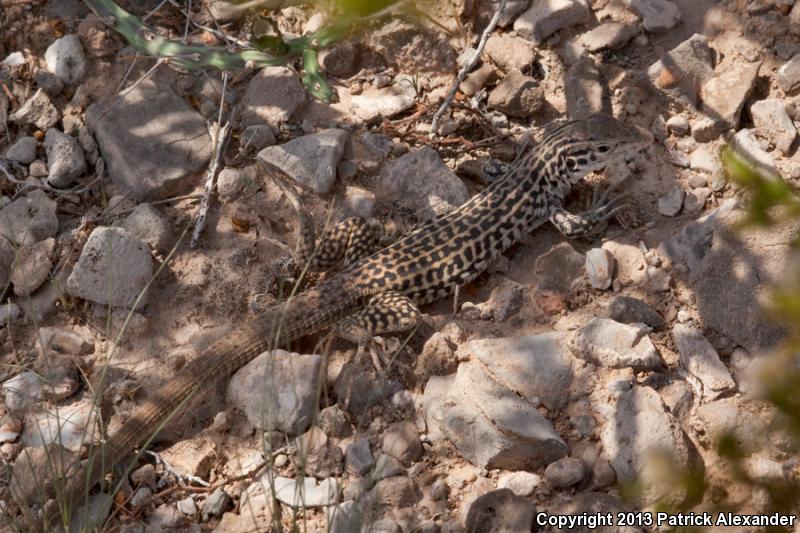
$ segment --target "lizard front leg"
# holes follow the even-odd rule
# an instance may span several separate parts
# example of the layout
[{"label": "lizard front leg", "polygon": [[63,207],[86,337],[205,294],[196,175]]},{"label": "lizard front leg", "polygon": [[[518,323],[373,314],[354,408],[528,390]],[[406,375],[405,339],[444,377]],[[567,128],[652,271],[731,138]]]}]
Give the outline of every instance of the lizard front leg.
[{"label": "lizard front leg", "polygon": [[565,237],[572,239],[596,234],[604,229],[610,219],[627,206],[619,202],[626,197],[627,193],[620,194],[611,196],[612,191],[617,187],[613,186],[600,195],[595,187],[592,203],[588,210],[578,213],[571,213],[559,205],[554,206],[551,210],[549,220]]}]

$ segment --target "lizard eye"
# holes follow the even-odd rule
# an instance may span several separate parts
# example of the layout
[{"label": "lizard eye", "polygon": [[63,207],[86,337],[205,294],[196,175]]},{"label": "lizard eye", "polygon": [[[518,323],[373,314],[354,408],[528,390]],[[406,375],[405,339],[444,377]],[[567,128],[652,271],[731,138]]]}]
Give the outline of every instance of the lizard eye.
[{"label": "lizard eye", "polygon": [[611,148],[607,145],[599,145],[596,150],[600,153],[605,153],[609,151],[610,149]]}]

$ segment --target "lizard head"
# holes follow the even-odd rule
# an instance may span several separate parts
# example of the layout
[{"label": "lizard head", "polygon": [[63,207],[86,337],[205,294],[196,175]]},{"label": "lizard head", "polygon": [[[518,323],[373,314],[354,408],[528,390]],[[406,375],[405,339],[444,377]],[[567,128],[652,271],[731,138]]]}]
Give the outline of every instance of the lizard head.
[{"label": "lizard head", "polygon": [[560,156],[573,184],[590,172],[602,169],[611,161],[629,156],[653,142],[653,135],[648,131],[639,127],[628,125],[606,114],[594,114],[582,119],[566,121],[544,139],[561,152]]}]

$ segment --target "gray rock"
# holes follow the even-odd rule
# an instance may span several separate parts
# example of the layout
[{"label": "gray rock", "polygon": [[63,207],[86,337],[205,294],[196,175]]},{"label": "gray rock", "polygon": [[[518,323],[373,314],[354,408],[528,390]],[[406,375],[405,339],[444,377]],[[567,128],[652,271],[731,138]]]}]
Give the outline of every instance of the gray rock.
[{"label": "gray rock", "polygon": [[361,476],[365,475],[375,465],[375,461],[370,450],[369,441],[363,438],[348,444],[345,453],[347,468],[351,474]]},{"label": "gray rock", "polygon": [[786,333],[785,328],[764,316],[760,306],[753,303],[768,300],[768,286],[786,279],[786,270],[791,254],[791,243],[800,232],[800,223],[790,218],[773,227],[766,229],[749,228],[743,229],[736,228],[745,218],[745,212],[734,210],[727,210],[707,221],[704,233],[700,236],[694,257],[695,269],[690,265],[690,282],[695,292],[698,310],[707,326],[729,338],[753,354],[776,346]]},{"label": "gray rock", "polygon": [[[26,371],[18,374],[12,378],[4,381],[0,387],[4,395],[4,401],[7,408],[13,413],[23,414],[30,406],[44,398],[44,391],[42,382],[40,376],[36,373],[32,371]],[[3,304],[3,308],[7,308],[7,304]]]},{"label": "gray rock", "polygon": [[8,325],[14,322],[21,316],[22,312],[19,306],[12,302],[7,302],[0,305],[0,327]]},{"label": "gray rock", "polygon": [[450,75],[455,71],[457,54],[442,32],[434,31],[394,16],[390,22],[380,25],[378,29],[368,34],[367,44],[385,58],[387,64],[395,67],[396,72],[433,74],[440,75]]},{"label": "gray rock", "polygon": [[210,518],[221,516],[227,509],[231,507],[232,503],[231,497],[220,487],[215,490],[212,494],[208,496],[202,507],[202,517],[205,522]]},{"label": "gray rock", "polygon": [[5,156],[9,159],[16,162],[27,165],[33,162],[36,157],[37,142],[35,138],[30,136],[20,136],[15,143],[10,146],[6,151]]},{"label": "gray rock", "polygon": [[578,42],[590,52],[597,52],[603,50],[614,50],[624,46],[640,32],[638,25],[612,21],[600,24],[591,30],[581,35]]},{"label": "gray rock", "polygon": [[642,18],[642,25],[646,31],[654,33],[662,33],[674,27],[681,19],[681,10],[673,3],[667,0],[624,0],[625,5]]},{"label": "gray rock", "polygon": [[320,57],[320,63],[327,73],[333,76],[344,78],[349,78],[356,74],[361,68],[361,52],[358,46],[353,43],[347,42],[343,42],[335,45],[326,50]]},{"label": "gray rock", "polygon": [[259,429],[280,431],[294,436],[304,432],[310,425],[317,406],[317,393],[320,376],[319,371],[322,360],[321,355],[302,355],[278,350],[263,353],[242,368],[232,377],[228,386],[227,396],[232,405],[244,412],[251,424]]},{"label": "gray rock", "polygon": [[318,417],[318,424],[325,434],[332,438],[344,438],[352,435],[352,429],[344,413],[338,404],[336,404],[325,408],[320,411]]},{"label": "gray rock", "polygon": [[712,118],[721,129],[738,128],[741,110],[745,102],[750,95],[755,85],[761,61],[745,63],[737,62],[728,68],[724,69],[712,78],[705,82],[700,90],[705,114]]},{"label": "gray rock", "polygon": [[368,123],[377,122],[384,118],[391,118],[413,107],[415,100],[406,88],[395,86],[380,88],[371,88],[358,95],[353,96],[350,102],[350,107],[360,119]]},{"label": "gray rock", "polygon": [[689,176],[688,181],[689,186],[693,189],[706,187],[708,184],[708,179],[706,176],[699,174],[693,174]]},{"label": "gray rock", "polygon": [[737,154],[743,157],[752,165],[763,173],[776,179],[780,179],[778,170],[774,159],[772,155],[762,149],[758,141],[749,129],[741,129],[731,138],[730,143]]},{"label": "gray rock", "polygon": [[692,136],[697,142],[702,143],[709,142],[719,137],[721,126],[712,118],[705,116],[700,116],[693,120],[691,126]]},{"label": "gray rock", "polygon": [[599,458],[592,469],[592,478],[594,485],[599,488],[609,487],[616,483],[616,474],[608,460],[601,458]]},{"label": "gray rock", "polygon": [[484,63],[478,68],[470,73],[459,86],[459,90],[468,96],[472,96],[488,85],[494,82],[498,79],[497,71],[494,66],[488,63]]},{"label": "gray rock", "polygon": [[604,290],[609,288],[612,282],[615,262],[612,253],[603,248],[593,248],[586,253],[586,273],[592,287],[596,289]]},{"label": "gray rock", "polygon": [[258,151],[268,146],[274,145],[276,141],[272,128],[268,125],[256,124],[247,127],[243,130],[240,136],[240,144],[243,149]]},{"label": "gray rock", "polygon": [[648,335],[649,328],[640,324],[625,325],[607,318],[594,318],[576,331],[570,342],[570,347],[578,357],[607,368],[632,368],[637,371],[659,368],[662,363],[661,357]]},{"label": "gray rock", "polygon": [[88,399],[82,399],[69,405],[56,407],[50,406],[26,417],[25,425],[21,440],[24,445],[30,447],[44,447],[55,442],[73,452],[80,452],[82,447],[98,443],[101,437],[97,423],[97,409],[95,403]]},{"label": "gray rock", "polygon": [[553,487],[557,489],[565,489],[577,484],[582,481],[586,474],[586,468],[584,463],[580,458],[564,457],[548,465],[544,472],[544,479]]},{"label": "gray rock", "polygon": [[207,164],[212,152],[211,140],[203,116],[193,109],[166,84],[145,80],[118,102],[108,108],[99,104],[91,104],[86,111],[86,122],[94,134],[112,181],[130,192],[137,201],[142,201],[163,198],[186,191],[198,183],[199,171]]},{"label": "gray rock", "polygon": [[47,279],[52,267],[55,244],[55,238],[50,238],[30,245],[23,245],[17,250],[16,257],[12,266],[9,280],[14,286],[14,293],[18,296],[27,296],[40,287]]},{"label": "gray rock", "polygon": [[541,44],[545,39],[560,29],[588,22],[591,12],[589,6],[585,0],[554,0],[546,2],[535,2],[515,20],[513,29],[536,44]]},{"label": "gray rock", "polygon": [[370,479],[375,482],[387,478],[404,474],[406,472],[402,464],[395,458],[387,454],[380,454],[376,461],[374,470],[370,475]]},{"label": "gray rock", "polygon": [[[130,504],[132,508],[138,510],[143,508],[150,504],[153,495],[152,490],[148,487],[139,487],[133,494],[130,499]],[[187,499],[191,500],[191,496]],[[179,509],[181,503],[179,501]]]},{"label": "gray rock", "polygon": [[779,87],[786,93],[793,93],[800,85],[800,54],[795,54],[790,60],[786,62],[778,69],[776,79]]},{"label": "gray rock", "polygon": [[0,209],[0,235],[12,243],[18,245],[29,245],[54,236],[58,229],[58,219],[56,215],[56,203],[48,197],[44,191],[37,189],[22,197],[17,199]]},{"label": "gray rock", "polygon": [[155,467],[151,464],[147,463],[133,471],[130,476],[131,482],[134,487],[145,486],[152,488],[156,488],[156,476]]},{"label": "gray rock", "polygon": [[704,146],[700,146],[690,154],[689,165],[692,170],[707,172],[713,175],[722,171],[722,167],[717,150]]},{"label": "gray rock", "polygon": [[455,376],[447,378],[431,377],[425,389],[423,404],[430,434],[440,433],[453,443],[463,457],[481,468],[498,468],[515,470],[536,468],[566,455],[566,445],[547,420],[527,401],[514,392],[497,383],[486,374],[477,363],[468,362],[460,365]]},{"label": "gray rock", "polygon": [[88,503],[79,507],[74,513],[71,518],[70,527],[70,531],[89,531],[101,529],[106,521],[113,504],[113,499],[111,495],[106,493],[99,493],[88,496]]},{"label": "gray rock", "polygon": [[44,70],[39,70],[36,74],[36,82],[38,86],[46,92],[48,96],[55,97],[61,94],[64,88],[64,84],[58,76]]},{"label": "gray rock", "polygon": [[169,251],[172,239],[172,232],[168,223],[155,207],[147,203],[141,203],[121,222],[120,226],[128,232],[133,237],[151,246],[160,252],[165,253]]},{"label": "gray rock", "polygon": [[198,509],[196,504],[194,500],[191,496],[187,496],[187,497],[183,499],[178,501],[176,505],[178,510],[183,514],[190,517],[194,517],[197,513]]},{"label": "gray rock", "polygon": [[[635,386],[630,390],[622,394],[617,403],[615,412],[600,434],[604,456],[610,461],[620,483],[638,481],[641,485],[641,491],[637,494],[642,505],[658,502],[668,505],[690,504],[688,490],[679,489],[664,478],[667,472],[684,472],[702,461],[690,441],[683,432],[678,423],[668,412],[657,392],[648,387]],[[673,462],[668,468],[665,463],[665,453]]]},{"label": "gray rock", "polygon": [[572,356],[567,346],[567,334],[559,332],[552,332],[528,336],[473,340],[462,346],[458,352],[468,355],[485,367],[486,374],[503,386],[535,404],[541,403],[551,410],[563,409],[569,399],[565,391],[569,390],[574,372]]},{"label": "gray rock", "polygon": [[417,431],[415,424],[411,422],[406,421],[396,423],[389,427],[383,435],[382,446],[383,452],[399,460],[404,466],[409,467],[421,457],[423,450]]},{"label": "gray rock", "polygon": [[383,201],[393,201],[415,212],[418,220],[425,221],[445,213],[459,206],[468,200],[469,196],[466,187],[462,181],[451,172],[434,149],[426,145],[386,164],[379,175],[376,190],[376,196]]},{"label": "gray rock", "polygon": [[336,171],[337,165],[342,156],[349,135],[346,131],[338,129],[329,129],[315,134],[306,135],[283,144],[266,148],[259,153],[258,157],[277,166],[286,172],[291,177],[317,193],[326,194],[332,190],[336,179]]},{"label": "gray rock", "polygon": [[[326,478],[318,484],[313,478],[307,477],[297,480],[278,476],[274,480],[274,489],[277,500],[286,505],[297,508],[308,508],[329,506],[337,503],[338,485],[335,478]],[[269,487],[269,480],[266,474],[261,483]]]},{"label": "gray rock", "polygon": [[54,126],[58,121],[60,117],[59,112],[50,100],[48,96],[42,89],[38,89],[23,105],[8,117],[10,121],[21,126],[33,125],[41,130],[46,130]]},{"label": "gray rock", "polygon": [[491,92],[488,99],[488,106],[512,117],[525,118],[537,113],[543,109],[545,101],[543,89],[535,78],[523,74],[518,70],[513,68]]},{"label": "gray rock", "polygon": [[655,329],[660,329],[666,325],[666,323],[662,316],[643,301],[632,297],[622,296],[614,299],[609,306],[606,311],[608,317],[614,320],[625,324],[638,323],[643,323]]},{"label": "gray rock", "polygon": [[345,204],[347,208],[353,215],[368,219],[372,216],[376,199],[374,193],[368,190],[353,186],[347,186],[345,192]]},{"label": "gray rock", "polygon": [[506,488],[511,490],[515,494],[519,496],[528,496],[532,495],[537,486],[541,483],[542,479],[539,475],[529,472],[519,471],[506,474],[500,477],[497,485],[499,490]]},{"label": "gray rock", "polygon": [[750,107],[750,112],[756,128],[762,136],[766,137],[775,144],[776,148],[782,152],[784,156],[789,155],[793,144],[797,136],[797,132],[792,120],[787,113],[782,100],[774,98],[754,102]]},{"label": "gray rock", "polygon": [[249,83],[241,102],[242,112],[241,126],[246,126],[265,123],[275,130],[282,124],[289,120],[298,107],[305,102],[307,94],[298,77],[291,69],[281,66],[261,68]]},{"label": "gray rock", "polygon": [[690,126],[688,121],[686,117],[682,115],[675,115],[666,120],[666,125],[667,129],[676,135],[681,136],[687,135],[690,131]]},{"label": "gray rock", "polygon": [[86,171],[86,162],[83,150],[76,139],[54,128],[47,130],[44,143],[49,171],[47,182],[51,187],[63,188],[69,185],[76,179],[82,176]]},{"label": "gray rock", "polygon": [[153,510],[148,519],[146,531],[160,532],[174,530],[186,524],[186,518],[171,504],[165,504],[160,505]]},{"label": "gray rock", "polygon": [[79,36],[74,34],[68,34],[54,41],[47,49],[45,53],[45,59],[48,70],[55,75],[63,82],[68,85],[73,85],[79,82],[83,77],[88,69],[88,62],[80,40]]},{"label": "gray rock", "polygon": [[221,198],[225,200],[230,201],[237,199],[244,190],[246,185],[250,180],[246,173],[240,169],[230,168],[225,168],[217,175],[217,190]]},{"label": "gray rock", "polygon": [[537,530],[536,519],[536,508],[528,499],[515,495],[510,489],[500,489],[486,493],[475,500],[468,509],[466,521],[466,532],[471,533],[494,532],[513,533],[529,533]]},{"label": "gray rock", "polygon": [[29,170],[29,174],[34,177],[44,177],[48,175],[48,170],[45,162],[37,159],[33,161],[30,165]]},{"label": "gray rock", "polygon": [[366,496],[366,502],[368,502],[373,506],[383,506],[396,509],[413,506],[417,501],[416,487],[413,481],[405,476],[395,476],[382,479],[376,483]]},{"label": "gray rock", "polygon": [[592,114],[600,112],[611,113],[611,102],[605,89],[606,83],[602,80],[599,70],[590,56],[584,55],[569,68],[566,75],[565,92],[567,111],[568,116],[575,119],[584,118]]},{"label": "gray rock", "polygon": [[487,40],[485,48],[485,52],[492,60],[497,65],[505,72],[516,69],[522,72],[529,72],[535,60],[536,54],[533,44],[529,40],[513,35],[493,33]]},{"label": "gray rock", "polygon": [[676,184],[671,187],[667,193],[658,198],[658,210],[661,215],[669,217],[674,217],[679,213],[683,204],[684,194],[685,194],[683,189],[680,185]]},{"label": "gray rock", "polygon": [[708,45],[707,37],[699,34],[694,34],[667,53],[666,57],[657,61],[650,66],[647,71],[648,78],[655,87],[670,96],[697,106],[699,94],[698,89],[704,82],[712,78],[714,74],[714,53]]},{"label": "gray rock", "polygon": [[703,386],[703,397],[713,400],[723,393],[735,388],[736,384],[714,348],[704,336],[701,331],[690,326],[679,324],[673,328],[672,333],[673,338],[680,354],[681,365],[701,382]]},{"label": "gray rock", "polygon": [[[152,277],[154,266],[150,252],[142,242],[134,238],[125,229],[108,227],[98,227],[90,235],[72,272],[67,280],[67,290],[70,295],[92,301],[104,305],[131,308]],[[145,305],[149,295],[145,292],[139,305]]]},{"label": "gray rock", "polygon": [[683,212],[687,215],[697,215],[703,210],[707,201],[711,194],[711,189],[703,187],[699,188],[695,188],[687,193],[684,199]]},{"label": "gray rock", "polygon": [[567,307],[567,301],[580,285],[585,273],[585,256],[577,251],[568,243],[561,243],[537,258],[534,267],[534,272],[538,281],[533,292],[536,302],[543,310],[552,314],[556,314]]}]

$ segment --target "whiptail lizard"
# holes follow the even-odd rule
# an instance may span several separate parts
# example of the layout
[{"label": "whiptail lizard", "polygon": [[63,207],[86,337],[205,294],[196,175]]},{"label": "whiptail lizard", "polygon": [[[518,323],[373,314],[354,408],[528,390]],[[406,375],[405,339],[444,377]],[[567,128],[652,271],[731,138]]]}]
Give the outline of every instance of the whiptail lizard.
[{"label": "whiptail lizard", "polygon": [[276,305],[237,332],[214,343],[157,390],[103,445],[94,450],[88,463],[62,485],[60,501],[70,504],[45,513],[50,522],[68,522],[65,510],[80,502],[114,465],[133,463],[131,451],[145,446],[179,412],[189,398],[226,379],[260,353],[331,326],[340,337],[361,343],[375,335],[401,332],[413,327],[421,317],[417,306],[444,297],[456,287],[471,281],[508,247],[548,220],[569,238],[593,233],[620,209],[619,197],[609,199],[607,192],[586,211],[575,215],[563,209],[563,201],[573,185],[590,172],[601,169],[611,160],[628,155],[652,142],[652,136],[645,130],[629,126],[607,115],[594,115],[584,119],[551,123],[546,128],[541,142],[526,149],[503,176],[460,207],[424,225],[390,245],[372,254],[368,227],[362,219],[349,219],[316,244],[310,222],[302,220],[296,262],[311,261],[315,268],[344,262],[343,270],[285,302]]}]

